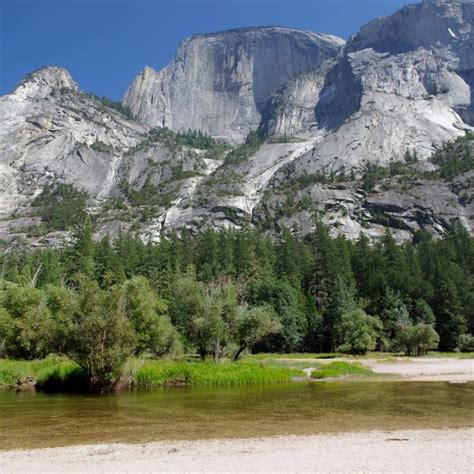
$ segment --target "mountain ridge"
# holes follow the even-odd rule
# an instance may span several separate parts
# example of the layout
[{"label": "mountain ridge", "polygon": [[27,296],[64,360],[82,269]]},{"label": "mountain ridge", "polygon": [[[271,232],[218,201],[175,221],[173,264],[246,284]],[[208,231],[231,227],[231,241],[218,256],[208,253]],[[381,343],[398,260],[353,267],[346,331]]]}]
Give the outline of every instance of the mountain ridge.
[{"label": "mountain ridge", "polygon": [[[310,231],[318,219],[331,226],[331,232],[355,238],[362,233],[378,239],[388,226],[399,241],[409,239],[420,227],[440,236],[458,219],[472,233],[474,214],[471,170],[463,165],[456,177],[440,178],[439,165],[428,159],[447,142],[460,139],[473,130],[474,40],[474,2],[434,1],[407,6],[387,17],[373,20],[346,43],[333,37],[284,27],[253,27],[193,36],[183,41],[172,63],[159,72],[147,66],[135,79],[122,105],[81,91],[67,69],[48,65],[26,76],[12,93],[0,97],[0,226],[0,238],[9,243],[25,238],[36,245],[58,244],[65,232],[31,236],[42,224],[30,203],[51,183],[68,183],[89,193],[89,207],[97,219],[97,237],[122,231],[135,231],[145,240],[159,240],[162,232],[169,230],[257,226],[276,234],[286,227],[302,234]],[[452,151],[455,160],[464,160],[463,153],[472,154],[470,143]],[[364,188],[371,173],[380,168],[391,172],[376,172],[375,186]]]}]

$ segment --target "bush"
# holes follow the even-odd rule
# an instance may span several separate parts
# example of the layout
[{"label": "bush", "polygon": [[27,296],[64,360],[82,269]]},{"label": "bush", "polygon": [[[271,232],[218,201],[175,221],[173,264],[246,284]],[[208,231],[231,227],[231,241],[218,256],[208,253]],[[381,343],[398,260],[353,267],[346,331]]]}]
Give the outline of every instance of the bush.
[{"label": "bush", "polygon": [[414,326],[410,326],[400,334],[399,339],[400,347],[404,348],[406,355],[413,355],[420,356],[425,354],[432,349],[437,349],[439,342],[439,336],[432,326],[422,323]]},{"label": "bush", "polygon": [[137,345],[137,353],[149,352],[157,356],[160,356],[179,351],[179,336],[177,331],[171,323],[170,319],[165,314],[167,307],[164,302],[155,294],[146,278],[142,277],[136,277],[125,282],[123,286],[124,292],[127,302],[127,315],[133,326],[138,338]]},{"label": "bush", "polygon": [[273,308],[261,305],[248,309],[246,308],[241,311],[236,324],[236,341],[238,345],[238,349],[233,359],[236,361],[244,350],[253,346],[262,339],[269,334],[273,334],[278,333],[281,329],[281,324],[278,320]]},{"label": "bush", "polygon": [[379,318],[367,315],[362,309],[357,309],[343,315],[336,329],[341,343],[337,349],[339,352],[362,355],[370,351],[375,349],[378,336],[382,328],[382,323]]},{"label": "bush", "polygon": [[177,146],[184,146],[207,151],[209,156],[215,159],[221,159],[224,152],[229,149],[229,145],[216,142],[213,138],[206,134],[199,131],[195,131],[189,130],[186,132],[175,133],[167,128],[155,128],[148,133],[147,138],[128,151],[127,155],[133,154],[140,150],[157,143],[161,143],[167,145],[173,152]]},{"label": "bush", "polygon": [[105,392],[115,389],[119,384],[129,382],[123,380],[126,362],[131,356],[148,352],[157,355],[165,355],[172,351],[176,352],[179,345],[178,333],[165,314],[166,306],[153,292],[147,280],[139,276],[127,281],[122,285],[117,285],[102,290],[96,283],[81,276],[77,276],[77,290],[60,289],[61,295],[55,290],[49,301],[56,325],[55,348],[77,363],[83,370],[88,381],[90,392]]},{"label": "bush", "polygon": [[474,352],[474,336],[471,334],[463,334],[459,336],[458,341],[458,349],[462,352]]},{"label": "bush", "polygon": [[34,288],[8,284],[0,293],[0,354],[4,356],[30,360],[46,356],[50,350],[51,336],[54,330],[54,324],[43,292]]},{"label": "bush", "polygon": [[127,302],[123,291],[119,288],[114,288],[108,291],[100,290],[97,284],[82,278],[79,281],[79,288],[77,292],[70,291],[67,296],[71,304],[71,311],[61,314],[64,318],[63,323],[57,329],[59,333],[57,339],[59,347],[63,353],[78,364],[85,372],[91,392],[105,392],[115,389],[122,374],[122,369],[127,359],[135,351],[137,344],[137,337],[132,324],[126,313]]}]

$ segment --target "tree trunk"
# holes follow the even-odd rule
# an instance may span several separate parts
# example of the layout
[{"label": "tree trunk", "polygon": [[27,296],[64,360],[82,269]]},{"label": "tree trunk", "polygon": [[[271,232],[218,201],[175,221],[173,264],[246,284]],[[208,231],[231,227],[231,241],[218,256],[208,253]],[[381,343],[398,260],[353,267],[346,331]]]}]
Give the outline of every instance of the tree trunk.
[{"label": "tree trunk", "polygon": [[234,356],[233,359],[234,362],[238,360],[239,357],[246,347],[247,346],[240,346],[238,350]]}]

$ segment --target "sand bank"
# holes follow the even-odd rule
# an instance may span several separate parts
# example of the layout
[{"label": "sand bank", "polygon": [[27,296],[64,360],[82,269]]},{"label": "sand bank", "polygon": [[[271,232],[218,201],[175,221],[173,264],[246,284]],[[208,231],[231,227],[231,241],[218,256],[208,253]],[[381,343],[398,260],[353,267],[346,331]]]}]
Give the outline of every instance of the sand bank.
[{"label": "sand bank", "polygon": [[97,473],[200,472],[286,472],[312,472],[337,473],[354,472],[374,473],[389,472],[471,473],[474,462],[474,429],[457,429],[459,430],[379,431],[364,433],[344,433],[332,435],[299,436],[249,439],[231,439],[195,441],[161,442],[136,445],[119,444],[82,446],[21,451],[0,452],[0,469],[1,473],[32,472],[58,473],[71,472]]},{"label": "sand bank", "polygon": [[371,369],[375,373],[391,376],[395,379],[415,382],[420,381],[445,382],[465,382],[474,381],[474,359],[448,358],[431,358],[427,357],[419,358],[412,358],[406,357],[383,359],[336,357],[338,358],[326,359],[300,358],[284,359],[289,362],[294,361],[303,362],[307,362],[310,373],[317,364],[328,364],[335,361],[357,362]]}]

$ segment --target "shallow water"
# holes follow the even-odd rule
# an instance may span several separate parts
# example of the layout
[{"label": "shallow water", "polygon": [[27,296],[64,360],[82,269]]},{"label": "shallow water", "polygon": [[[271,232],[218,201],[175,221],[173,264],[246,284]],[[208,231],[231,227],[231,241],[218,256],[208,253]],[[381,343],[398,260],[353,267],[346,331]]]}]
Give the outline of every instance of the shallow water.
[{"label": "shallow water", "polygon": [[129,442],[136,443],[169,439],[200,439],[226,437],[248,437],[293,434],[307,434],[378,429],[389,430],[397,429],[474,427],[474,383],[467,384],[388,382],[365,382],[333,383],[298,383],[260,387],[218,388],[175,388],[133,392],[101,396],[0,392],[0,449],[32,448],[108,442]]}]

